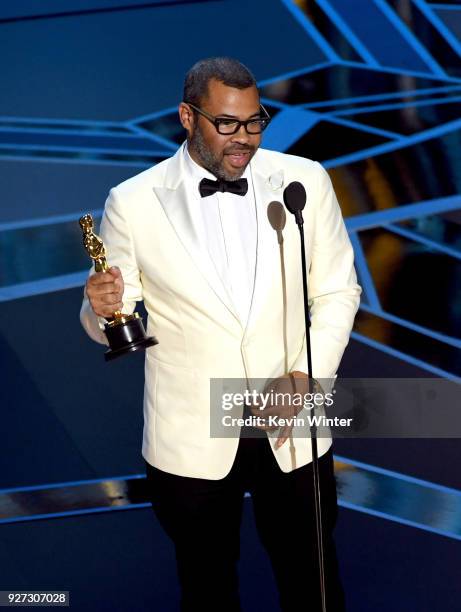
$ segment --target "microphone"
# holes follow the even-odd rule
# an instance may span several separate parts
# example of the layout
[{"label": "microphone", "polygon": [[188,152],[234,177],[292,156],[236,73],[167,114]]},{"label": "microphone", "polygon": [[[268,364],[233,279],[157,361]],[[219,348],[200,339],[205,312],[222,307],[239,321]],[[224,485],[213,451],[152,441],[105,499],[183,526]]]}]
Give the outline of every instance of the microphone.
[{"label": "microphone", "polygon": [[276,232],[279,245],[283,244],[283,236],[282,232],[285,226],[286,222],[286,216],[285,209],[281,203],[277,201],[272,201],[268,206],[267,211],[267,215],[269,222],[271,226]]},{"label": "microphone", "polygon": [[283,200],[288,210],[295,215],[296,223],[302,226],[303,222],[302,210],[304,209],[307,200],[306,191],[302,183],[295,181],[289,184],[285,189],[283,193]]}]

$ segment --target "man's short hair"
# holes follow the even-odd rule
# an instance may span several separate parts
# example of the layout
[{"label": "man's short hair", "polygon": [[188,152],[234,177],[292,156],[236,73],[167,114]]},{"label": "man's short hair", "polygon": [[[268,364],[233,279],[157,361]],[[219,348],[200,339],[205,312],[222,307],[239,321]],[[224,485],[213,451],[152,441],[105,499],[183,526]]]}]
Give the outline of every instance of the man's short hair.
[{"label": "man's short hair", "polygon": [[227,86],[241,89],[245,89],[249,87],[256,86],[255,78],[249,69],[237,60],[229,57],[211,57],[199,61],[187,72],[184,83],[183,101],[193,104],[197,106],[199,105],[208,92],[208,84],[210,80],[214,79],[222,83]]}]

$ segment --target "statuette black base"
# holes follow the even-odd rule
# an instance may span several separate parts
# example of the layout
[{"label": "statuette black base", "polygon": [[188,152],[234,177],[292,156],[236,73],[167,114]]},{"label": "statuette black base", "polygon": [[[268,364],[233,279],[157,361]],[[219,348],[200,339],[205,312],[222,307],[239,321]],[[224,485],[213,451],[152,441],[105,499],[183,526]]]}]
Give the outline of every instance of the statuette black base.
[{"label": "statuette black base", "polygon": [[158,340],[154,337],[147,337],[142,320],[137,313],[130,315],[124,315],[120,319],[115,319],[111,322],[105,325],[105,333],[109,343],[109,349],[104,354],[106,362],[112,360],[127,353],[150,347],[158,344]]}]

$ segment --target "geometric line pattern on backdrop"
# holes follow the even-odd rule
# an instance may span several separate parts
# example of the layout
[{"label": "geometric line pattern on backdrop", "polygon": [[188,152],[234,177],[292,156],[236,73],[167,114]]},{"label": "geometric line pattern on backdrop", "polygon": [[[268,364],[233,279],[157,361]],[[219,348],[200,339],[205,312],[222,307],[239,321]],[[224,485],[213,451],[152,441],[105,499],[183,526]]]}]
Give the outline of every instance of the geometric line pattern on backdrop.
[{"label": "geometric line pattern on backdrop", "polygon": [[[461,491],[346,458],[335,456],[335,465],[339,505],[343,507],[457,540],[461,540]],[[125,476],[12,488],[0,490],[0,525],[46,519],[55,519],[81,515],[144,508],[150,508],[151,502],[147,500],[146,481],[144,474]]]},{"label": "geometric line pattern on backdrop", "polygon": [[[411,258],[423,260],[442,256],[458,262],[460,257],[461,231],[459,202],[447,211],[442,205],[427,216],[419,216],[418,201],[427,201],[424,192],[415,197],[408,215],[397,223],[383,224],[381,213],[398,209],[392,189],[392,179],[379,164],[380,154],[398,155],[405,149],[418,158],[418,143],[431,140],[435,148],[458,148],[460,138],[458,106],[461,98],[461,43],[442,17],[445,6],[413,0],[413,21],[406,19],[394,0],[356,0],[353,4],[335,0],[300,1],[281,0],[306,33],[324,52],[327,61],[268,78],[261,82],[263,101],[274,118],[265,135],[267,147],[317,159],[330,169],[344,211],[356,254],[357,268],[364,291],[363,313],[412,330],[414,334],[438,339],[442,346],[452,347],[460,329],[460,316],[441,311],[439,317],[450,320],[450,329],[444,329],[437,318],[429,325],[423,324],[410,312],[404,316],[393,311],[388,296],[400,288],[398,279],[387,292],[384,306],[380,295],[384,290],[379,278],[384,272],[385,261],[376,263],[377,252],[405,245],[406,254],[399,259],[400,272]],[[17,163],[30,164],[41,163],[146,168],[171,155],[184,137],[175,108],[167,108],[155,113],[122,121],[107,121],[0,116],[0,164]],[[19,262],[6,278],[0,267],[0,301],[76,285],[85,278],[85,267],[77,253],[68,260],[67,269],[53,271],[37,264],[34,278],[23,278]],[[380,193],[370,214],[371,227],[381,227],[387,231],[371,238],[366,230],[354,229],[354,221],[360,219],[361,211],[348,206],[354,190],[344,196],[344,188],[335,177],[337,167],[350,183],[357,179],[355,163],[367,160],[371,190]],[[0,243],[8,243],[10,249],[26,253],[25,241],[63,230],[59,222],[22,218],[12,223],[0,223]],[[461,364],[458,358],[442,367],[428,354],[418,365],[452,376],[459,376]],[[363,324],[355,329],[355,338],[366,338],[382,349],[394,349],[388,337],[380,340]],[[433,201],[459,193],[460,185],[452,178],[452,193],[429,193]],[[414,347],[398,348],[400,355],[414,364]],[[435,36],[443,38],[448,49],[443,56],[432,43]],[[357,2],[368,18],[356,20]],[[433,29],[432,39],[422,35],[429,28]],[[453,14],[457,7],[449,5]]]}]

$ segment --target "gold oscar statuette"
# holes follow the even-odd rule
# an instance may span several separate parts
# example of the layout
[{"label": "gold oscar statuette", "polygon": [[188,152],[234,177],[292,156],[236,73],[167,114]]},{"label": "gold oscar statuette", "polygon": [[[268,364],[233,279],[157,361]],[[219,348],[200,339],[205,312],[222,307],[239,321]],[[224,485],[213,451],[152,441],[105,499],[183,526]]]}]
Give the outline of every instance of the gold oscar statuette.
[{"label": "gold oscar statuette", "polygon": [[[147,337],[140,314],[136,313],[129,315],[125,314],[120,311],[114,311],[112,319],[105,324],[105,333],[109,343],[110,348],[106,351],[105,356],[106,361],[108,361],[130,352],[156,345],[158,342],[155,337]],[[109,268],[106,257],[106,253],[103,241],[93,231],[94,226],[93,219],[91,214],[86,214],[79,219],[79,224],[83,233],[83,244],[88,254],[94,263],[95,272],[107,272]]]}]

